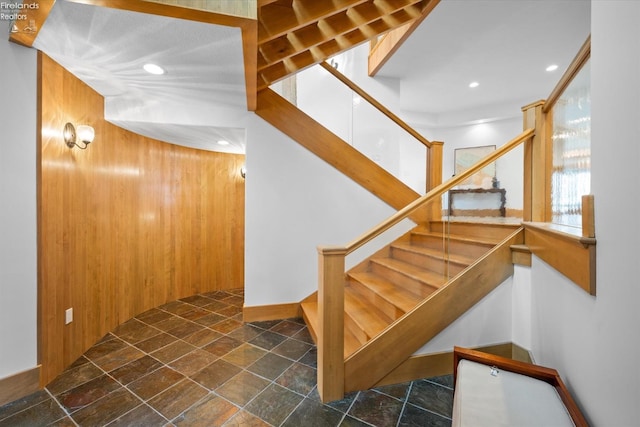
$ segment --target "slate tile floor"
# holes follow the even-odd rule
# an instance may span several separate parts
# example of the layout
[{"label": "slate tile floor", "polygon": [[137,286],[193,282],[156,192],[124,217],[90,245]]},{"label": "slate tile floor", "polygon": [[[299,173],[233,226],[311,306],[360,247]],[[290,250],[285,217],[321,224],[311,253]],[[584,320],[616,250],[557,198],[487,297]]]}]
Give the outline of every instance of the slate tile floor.
[{"label": "slate tile floor", "polygon": [[42,391],[0,407],[0,426],[214,426],[303,426],[451,426],[452,394],[452,376],[433,378],[353,393],[338,401],[322,405],[316,387],[316,349],[305,325],[301,319],[247,323],[242,323],[243,291],[214,292],[185,298],[150,310],[122,324],[97,343]]}]

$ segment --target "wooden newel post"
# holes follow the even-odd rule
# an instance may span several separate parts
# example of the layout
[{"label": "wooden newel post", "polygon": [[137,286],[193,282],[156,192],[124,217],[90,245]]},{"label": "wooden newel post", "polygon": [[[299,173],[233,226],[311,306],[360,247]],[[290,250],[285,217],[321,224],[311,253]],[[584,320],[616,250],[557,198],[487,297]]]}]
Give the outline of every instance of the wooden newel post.
[{"label": "wooden newel post", "polygon": [[[432,146],[427,151],[427,158],[426,191],[428,192],[441,184],[442,184],[443,168],[443,142],[439,141],[432,141]],[[430,203],[429,216],[431,220],[438,221],[442,219],[442,198],[440,197]]]},{"label": "wooden newel post", "polygon": [[523,130],[531,128],[535,130],[534,137],[524,143],[524,156],[523,221],[529,221],[542,222],[546,221],[547,198],[549,193],[547,190],[546,167],[546,161],[545,114],[543,113],[544,101],[539,101],[532,104],[522,107],[523,115]]},{"label": "wooden newel post", "polygon": [[317,359],[318,371],[317,376],[319,393],[322,401],[325,402],[342,399],[344,395],[344,299],[346,248],[340,247],[318,247],[319,276],[318,293],[318,308]]}]

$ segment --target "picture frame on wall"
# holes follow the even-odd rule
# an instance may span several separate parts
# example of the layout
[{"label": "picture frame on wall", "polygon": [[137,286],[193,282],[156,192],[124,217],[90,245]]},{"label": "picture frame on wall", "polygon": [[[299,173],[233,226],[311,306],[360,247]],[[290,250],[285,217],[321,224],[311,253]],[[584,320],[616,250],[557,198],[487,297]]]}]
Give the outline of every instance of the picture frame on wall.
[{"label": "picture frame on wall", "polygon": [[[483,146],[459,148],[454,150],[454,172],[456,176],[468,169],[481,159],[485,157],[492,152],[496,150],[496,145],[487,145]],[[496,175],[496,163],[492,162],[476,173],[460,183],[456,188],[461,189],[492,188],[492,182]]]}]

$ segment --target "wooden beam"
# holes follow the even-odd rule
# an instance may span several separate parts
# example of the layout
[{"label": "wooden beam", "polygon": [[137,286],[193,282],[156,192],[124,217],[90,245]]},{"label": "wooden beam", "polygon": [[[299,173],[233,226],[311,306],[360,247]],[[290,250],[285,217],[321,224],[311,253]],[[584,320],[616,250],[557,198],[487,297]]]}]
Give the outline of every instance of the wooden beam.
[{"label": "wooden beam", "polygon": [[368,72],[369,76],[374,76],[393,55],[435,8],[440,0],[427,0],[422,10],[421,16],[412,22],[395,29],[383,36],[370,51],[368,61]]}]

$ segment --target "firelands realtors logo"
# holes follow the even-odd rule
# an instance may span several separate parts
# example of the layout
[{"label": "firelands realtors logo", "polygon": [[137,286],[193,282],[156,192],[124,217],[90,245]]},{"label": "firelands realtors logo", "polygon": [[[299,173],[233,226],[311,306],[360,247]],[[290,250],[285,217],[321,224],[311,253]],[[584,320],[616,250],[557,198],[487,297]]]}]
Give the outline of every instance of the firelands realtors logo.
[{"label": "firelands realtors logo", "polygon": [[27,16],[24,12],[27,10],[39,9],[39,3],[35,2],[30,3],[8,2],[0,2],[0,20],[16,21],[23,20],[27,20]]},{"label": "firelands realtors logo", "polygon": [[[36,29],[34,20],[30,19],[28,23],[26,22],[28,18],[27,11],[32,10],[37,10],[40,6],[38,2],[24,2],[16,1],[12,2],[0,1],[0,21],[13,21],[10,32],[17,32],[21,30],[27,32],[35,32]],[[21,22],[25,22],[26,25],[17,26]]]}]

